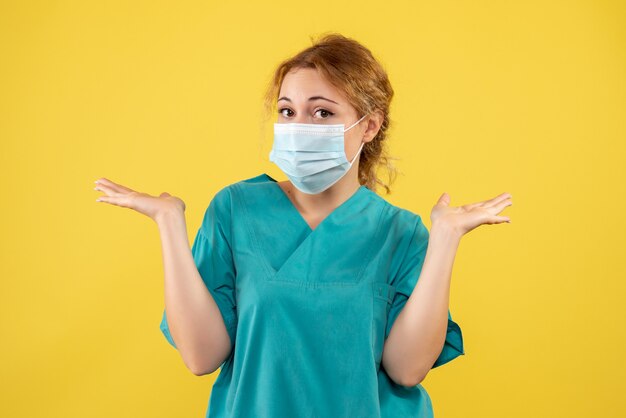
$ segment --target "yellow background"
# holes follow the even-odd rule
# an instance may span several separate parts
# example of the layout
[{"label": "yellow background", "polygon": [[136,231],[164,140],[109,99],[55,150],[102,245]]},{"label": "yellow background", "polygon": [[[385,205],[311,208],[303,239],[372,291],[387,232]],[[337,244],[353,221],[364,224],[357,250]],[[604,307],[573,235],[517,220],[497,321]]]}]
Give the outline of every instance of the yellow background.
[{"label": "yellow background", "polygon": [[391,149],[403,174],[386,200],[420,214],[430,229],[429,210],[443,191],[448,191],[455,206],[511,192],[514,204],[502,213],[513,218],[510,224],[484,225],[464,236],[454,266],[450,309],[463,331],[466,354],[431,372],[423,383],[432,397],[436,417],[626,417],[624,389],[626,352],[624,174],[626,127],[626,5],[619,1],[502,1],[362,2],[216,2],[114,1],[1,2],[0,9],[0,72],[1,304],[1,417],[204,417],[214,375],[199,377],[192,375],[158,329],[163,307],[163,271],[158,230],[152,220],[131,210],[95,202],[94,180],[103,177],[154,195],[166,190],[186,201],[189,236],[193,237],[211,197],[225,185],[266,172],[281,181],[286,177],[266,158],[271,146],[271,124],[260,131],[262,90],[277,62],[310,45],[309,37],[333,30],[356,39],[371,49],[387,70],[396,93],[392,108]]}]

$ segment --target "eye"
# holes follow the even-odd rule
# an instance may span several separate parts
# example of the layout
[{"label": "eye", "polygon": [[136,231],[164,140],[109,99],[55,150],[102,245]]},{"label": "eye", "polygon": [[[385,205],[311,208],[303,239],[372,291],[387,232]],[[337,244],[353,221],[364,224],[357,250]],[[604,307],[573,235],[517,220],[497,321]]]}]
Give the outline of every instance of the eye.
[{"label": "eye", "polygon": [[290,110],[292,109],[287,108],[283,108],[278,110],[278,113],[281,114],[281,115],[287,117],[292,115],[286,115],[282,112],[287,111],[294,113]]},{"label": "eye", "polygon": [[324,115],[328,115],[326,116],[322,116],[322,118],[326,118],[335,114],[325,109],[318,109],[315,113],[319,112],[323,112]]}]

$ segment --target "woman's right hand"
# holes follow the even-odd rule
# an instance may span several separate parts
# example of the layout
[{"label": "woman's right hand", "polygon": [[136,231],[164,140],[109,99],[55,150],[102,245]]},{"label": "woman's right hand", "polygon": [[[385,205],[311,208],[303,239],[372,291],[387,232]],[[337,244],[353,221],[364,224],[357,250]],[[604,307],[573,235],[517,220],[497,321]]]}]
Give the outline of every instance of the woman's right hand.
[{"label": "woman's right hand", "polygon": [[148,216],[157,223],[160,216],[167,213],[178,212],[183,214],[186,208],[185,204],[180,198],[173,196],[166,192],[161,193],[159,196],[153,196],[146,193],[138,192],[104,178],[99,178],[96,182],[95,190],[103,191],[105,195],[98,198],[97,200],[118,206],[129,208]]}]

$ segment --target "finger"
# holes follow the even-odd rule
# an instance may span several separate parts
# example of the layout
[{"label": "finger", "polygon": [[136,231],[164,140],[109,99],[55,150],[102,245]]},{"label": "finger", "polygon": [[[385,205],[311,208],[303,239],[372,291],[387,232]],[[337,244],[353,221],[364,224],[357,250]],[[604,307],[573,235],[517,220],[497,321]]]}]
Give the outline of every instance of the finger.
[{"label": "finger", "polygon": [[473,203],[463,205],[462,208],[466,210],[470,210],[475,208],[478,207],[485,207],[489,201],[481,201]]},{"label": "finger", "polygon": [[491,225],[493,224],[506,223],[510,223],[510,218],[505,216],[487,216],[482,223],[483,224]]},{"label": "finger", "polygon": [[101,184],[106,186],[114,190],[119,193],[129,192],[133,192],[134,190],[111,181],[105,178],[101,178],[97,180],[96,179],[96,184]]},{"label": "finger", "polygon": [[511,222],[510,217],[504,216],[494,216],[490,219],[492,219],[492,224],[506,223],[510,223]]},{"label": "finger", "polygon": [[479,202],[468,204],[463,205],[462,208],[466,210],[470,210],[476,207],[481,206],[486,202],[482,201],[480,202]]},{"label": "finger", "polygon": [[102,196],[95,200],[98,202],[103,202],[122,207],[129,207],[128,204],[128,199],[122,196]]},{"label": "finger", "polygon": [[119,196],[123,194],[125,194],[112,189],[112,188],[104,184],[99,184],[93,189],[105,192],[107,195],[112,196]]},{"label": "finger", "polygon": [[508,198],[492,206],[487,208],[495,214],[497,215],[501,212],[507,207],[512,205],[512,199]]},{"label": "finger", "polygon": [[450,202],[450,197],[445,191],[439,198],[436,204],[437,205],[448,206]]},{"label": "finger", "polygon": [[491,199],[486,201],[483,203],[483,207],[491,207],[498,204],[503,201],[507,199],[512,199],[512,195],[509,193],[505,192]]}]

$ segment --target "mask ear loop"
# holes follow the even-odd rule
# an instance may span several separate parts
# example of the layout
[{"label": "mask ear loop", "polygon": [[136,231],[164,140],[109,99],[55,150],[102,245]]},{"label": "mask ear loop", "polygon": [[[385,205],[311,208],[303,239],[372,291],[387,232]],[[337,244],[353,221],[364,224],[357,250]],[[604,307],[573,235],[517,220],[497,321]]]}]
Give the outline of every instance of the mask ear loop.
[{"label": "mask ear loop", "polygon": [[363,147],[365,143],[363,141],[359,149],[350,163],[350,166],[352,166],[356,160],[357,158],[360,154]]},{"label": "mask ear loop", "polygon": [[362,121],[367,115],[367,114],[365,115],[360,119],[348,128],[343,130],[345,131],[343,132],[346,132],[353,127]]},{"label": "mask ear loop", "polygon": [[[350,163],[351,168],[352,166],[356,160],[360,153],[365,143],[363,142],[362,142],[360,147]],[[348,128],[343,131],[345,132],[347,131],[362,121],[367,115],[367,114],[360,119]]]}]

